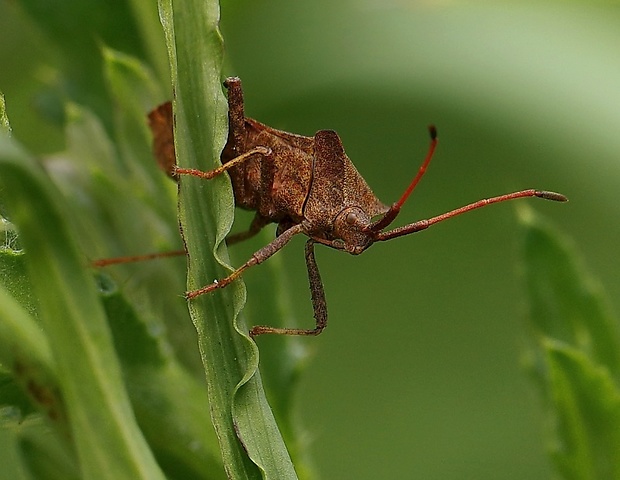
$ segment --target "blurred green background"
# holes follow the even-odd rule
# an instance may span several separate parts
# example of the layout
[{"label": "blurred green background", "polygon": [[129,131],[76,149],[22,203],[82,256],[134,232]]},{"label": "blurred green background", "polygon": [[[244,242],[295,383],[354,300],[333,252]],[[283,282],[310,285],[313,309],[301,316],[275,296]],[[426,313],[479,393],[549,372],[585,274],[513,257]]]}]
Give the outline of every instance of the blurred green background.
[{"label": "blurred green background", "polygon": [[[484,197],[529,187],[554,190],[566,194],[572,202],[562,205],[534,200],[524,201],[570,235],[614,301],[620,292],[620,259],[616,252],[620,233],[617,194],[620,183],[620,13],[617,2],[522,2],[363,0],[298,2],[230,0],[222,2],[222,27],[227,53],[227,74],[239,75],[244,81],[247,114],[277,128],[308,135],[323,127],[338,130],[350,157],[376,193],[387,204],[398,198],[416,171],[428,147],[427,124],[437,124],[441,144],[429,171],[398,219],[399,224],[431,216]],[[325,285],[330,317],[329,329],[317,339],[304,339],[314,353],[302,380],[299,395],[299,418],[306,428],[316,468],[322,478],[545,479],[552,475],[545,453],[544,420],[541,405],[520,364],[525,325],[525,299],[519,276],[519,232],[513,203],[474,212],[416,235],[380,244],[357,258],[319,247],[317,257]],[[0,1],[0,89],[4,92],[15,137],[38,154],[62,149],[62,130],[37,114],[59,63],[53,44],[30,21],[15,2]],[[310,326],[312,315],[300,237],[280,253],[297,318]],[[231,250],[236,265],[267,240],[264,236]],[[262,281],[260,266],[246,275],[249,304],[261,301],[251,284]],[[258,339],[262,350],[282,339]],[[109,30],[111,35],[131,36],[133,32]],[[238,229],[252,217],[239,214]]]}]

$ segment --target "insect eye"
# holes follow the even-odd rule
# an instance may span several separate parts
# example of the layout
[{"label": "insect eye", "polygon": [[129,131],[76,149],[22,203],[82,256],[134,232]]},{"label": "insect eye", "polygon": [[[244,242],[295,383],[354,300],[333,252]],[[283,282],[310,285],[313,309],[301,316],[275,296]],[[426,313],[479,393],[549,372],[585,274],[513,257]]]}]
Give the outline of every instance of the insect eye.
[{"label": "insect eye", "polygon": [[346,219],[345,220],[347,224],[352,225],[356,224],[358,220],[358,216],[356,213],[352,212],[351,212],[346,215]]}]

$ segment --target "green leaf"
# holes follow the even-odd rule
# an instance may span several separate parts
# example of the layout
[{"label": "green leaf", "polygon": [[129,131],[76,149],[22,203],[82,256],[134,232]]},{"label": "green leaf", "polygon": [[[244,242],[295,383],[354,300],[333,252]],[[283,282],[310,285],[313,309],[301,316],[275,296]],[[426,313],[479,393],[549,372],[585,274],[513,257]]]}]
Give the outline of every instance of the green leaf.
[{"label": "green leaf", "polygon": [[529,298],[531,345],[528,353],[530,361],[529,366],[546,402],[553,429],[551,447],[552,459],[564,478],[582,480],[605,478],[620,478],[620,396],[618,372],[620,348],[617,321],[612,315],[600,287],[588,275],[568,243],[530,211],[522,210],[521,219],[525,230],[524,245],[525,277]]},{"label": "green leaf", "polygon": [[63,444],[49,434],[42,436],[40,431],[27,430],[19,435],[18,440],[18,445],[23,462],[22,463],[30,474],[31,478],[39,480],[79,480],[82,478],[73,459],[59,446]]},{"label": "green leaf", "polygon": [[[178,475],[182,478],[203,479],[225,478],[217,443],[211,424],[208,411],[201,407],[207,402],[206,392],[201,382],[190,376],[177,362],[160,329],[150,328],[147,322],[139,318],[111,281],[100,275],[99,285],[115,346],[121,362],[128,390],[138,423],[162,467],[169,473]],[[19,384],[13,380],[14,375],[0,375],[0,405],[18,406],[24,415],[32,411],[32,405],[45,398],[49,403],[50,395],[42,396],[42,392],[57,392],[57,380],[52,382],[36,372],[49,370],[51,365],[37,366],[32,362],[42,348],[36,345],[44,341],[41,331],[36,325],[26,330],[33,321],[25,318],[25,313],[3,312],[15,301],[11,298],[4,298],[0,290],[0,352],[22,352],[20,363],[21,367],[17,373]],[[13,290],[31,292],[31,287],[25,276],[24,252],[15,252],[0,249],[0,283],[13,284]],[[41,463],[46,464],[48,455],[33,447],[27,450],[31,470]],[[42,410],[51,414],[63,405],[38,404]],[[22,392],[36,387],[39,397],[27,399]],[[14,360],[0,356],[0,360],[6,365],[13,365]],[[66,417],[65,413],[54,412],[53,417]],[[12,340],[10,347],[3,340],[7,337]],[[43,455],[43,459],[36,458],[38,453]],[[38,441],[33,437],[30,443]]]},{"label": "green leaf", "polygon": [[31,399],[27,397],[22,388],[16,381],[14,375],[5,371],[0,367],[0,409],[8,407],[14,409],[15,413],[21,418],[37,411],[36,410]]},{"label": "green leaf", "polygon": [[136,58],[108,48],[103,47],[105,74],[109,90],[116,107],[115,124],[116,143],[123,168],[123,173],[131,175],[132,181],[148,192],[153,200],[166,201],[165,205],[159,205],[167,214],[174,213],[171,208],[173,204],[171,196],[158,197],[152,190],[158,189],[166,179],[154,160],[151,148],[151,134],[147,126],[147,113],[167,99],[149,69]]},{"label": "green leaf", "polygon": [[[111,95],[116,106],[116,113],[114,127],[120,166],[116,171],[109,172],[111,188],[121,190],[123,200],[112,202],[102,191],[97,200],[102,209],[109,210],[108,218],[125,219],[111,229],[102,228],[102,237],[111,231],[115,237],[124,239],[122,248],[106,252],[106,256],[125,255],[129,252],[142,253],[180,250],[182,246],[177,217],[177,186],[159,168],[153,156],[151,134],[147,127],[147,113],[167,98],[157,85],[148,68],[136,59],[110,49],[104,49],[105,71]],[[153,262],[140,268],[130,264],[125,268],[115,268],[113,272],[123,272],[124,276],[116,275],[117,280],[125,284],[124,290],[135,303],[152,306],[153,315],[168,329],[171,342],[180,361],[202,378],[203,372],[196,346],[196,333],[190,320],[186,305],[181,297],[186,281],[186,262],[180,257],[178,260]],[[128,203],[135,205],[137,211],[127,215]],[[136,276],[139,271],[145,272]]]},{"label": "green leaf", "polygon": [[[301,373],[308,360],[308,343],[297,337],[291,336],[272,336],[266,335],[259,338],[261,373],[267,396],[300,478],[312,478],[307,446],[304,442],[304,433],[295,415],[296,395]],[[281,327],[293,327],[298,325],[293,308],[289,301],[289,294],[286,282],[286,273],[281,256],[276,255],[262,265],[260,275],[251,275],[245,282],[255,301],[247,303],[244,312],[250,325],[263,324],[267,318],[269,325]],[[263,245],[273,240],[273,229],[264,229],[259,236]],[[306,322],[314,321],[310,317]]]},{"label": "green leaf", "polygon": [[[176,216],[176,186],[157,167],[152,155],[150,134],[147,128],[146,113],[161,100],[162,94],[146,68],[134,59],[109,49],[105,49],[107,83],[114,103],[114,142],[98,118],[87,109],[75,104],[67,105],[66,150],[46,160],[46,168],[67,199],[83,251],[90,259],[107,258],[127,255],[176,250],[182,247]],[[124,294],[143,310],[149,310],[152,328],[167,328],[174,348],[182,362],[191,369],[202,374],[199,356],[195,348],[196,334],[181,295],[185,287],[185,262],[181,259],[115,266],[106,270],[123,286]]]},{"label": "green leaf", "polygon": [[609,369],[616,379],[620,379],[620,338],[617,321],[613,316],[600,286],[586,271],[569,244],[530,211],[520,216],[525,228],[524,250],[525,266],[525,278],[529,300],[529,318],[531,319],[534,335],[556,339],[566,343],[585,353],[595,361]]},{"label": "green leaf", "polygon": [[67,449],[67,439],[50,429],[49,424],[40,416],[31,416],[25,419],[14,416],[6,410],[0,410],[0,440],[2,459],[2,474],[4,478],[15,480],[50,480],[60,478],[70,480],[80,478],[73,450]]},{"label": "green leaf", "polygon": [[114,340],[115,347],[122,365],[123,373],[138,423],[155,454],[159,463],[170,478],[210,479],[225,478],[225,474],[220,456],[219,449],[208,411],[204,406],[208,401],[203,383],[188,374],[177,361],[161,329],[153,329],[138,314],[108,277],[100,275],[99,280],[102,298]]},{"label": "green leaf", "polygon": [[20,237],[27,255],[28,271],[39,306],[39,317],[46,334],[56,366],[60,391],[65,404],[69,423],[83,478],[146,478],[153,479],[164,478],[136,424],[122,380],[119,363],[115,355],[111,337],[92,277],[85,268],[73,235],[65,218],[68,207],[62,202],[60,194],[32,159],[4,136],[0,136],[0,179],[3,189],[3,200],[8,206],[12,219],[19,229]]},{"label": "green leaf", "polygon": [[0,91],[0,129],[6,134],[10,134],[11,129],[8,117],[6,111],[6,105],[4,95]]},{"label": "green leaf", "polygon": [[615,479],[620,478],[620,392],[608,370],[596,364],[582,352],[558,342],[548,341],[544,344],[547,355],[554,413],[555,427],[558,433],[557,440],[552,447],[552,456],[564,478],[578,480]]},{"label": "green leaf", "polygon": [[[190,313],[197,329],[208,386],[212,417],[219,438],[225,464],[229,475],[235,478],[296,478],[295,472],[265,396],[258,371],[258,349],[247,335],[248,327],[238,318],[246,295],[241,281],[237,283],[212,295],[205,295],[190,302]],[[206,170],[216,166],[226,139],[226,105],[221,86],[222,40],[218,29],[219,7],[216,1],[185,0],[180,2],[160,1],[160,10],[166,36],[171,66],[176,124],[174,137],[179,166]],[[232,190],[228,178],[223,175],[206,183],[194,178],[181,179],[179,211],[181,224],[189,256],[188,289],[198,288],[230,271],[224,239],[232,224],[233,212]]]},{"label": "green leaf", "polygon": [[[53,5],[43,0],[25,0],[19,3],[60,53],[59,57],[62,68],[59,85],[65,96],[76,102],[87,106],[99,116],[108,129],[111,125],[112,111],[101,72],[101,54],[99,42],[143,59],[145,47],[136,32],[138,28],[129,2],[118,0],[107,1],[97,0],[86,2],[79,0],[67,0],[61,5]],[[139,23],[143,25],[149,18],[143,18]]]},{"label": "green leaf", "polygon": [[[66,426],[62,423],[66,418],[65,405],[59,393],[59,387],[55,364],[48,344],[36,321],[8,294],[4,288],[0,286],[0,363],[7,369],[11,371],[13,379],[30,398],[32,404],[37,405],[52,421],[57,422],[57,426],[61,431],[66,431]],[[9,378],[5,376],[3,395],[0,403],[13,405],[21,408],[23,413],[28,413],[31,409],[13,390],[13,386],[7,383]]]},{"label": "green leaf", "polygon": [[32,286],[28,277],[24,251],[22,250],[16,250],[7,245],[0,248],[0,285],[4,287],[7,293],[13,297],[27,312],[31,317],[36,318],[37,314],[36,302],[32,292]]},{"label": "green leaf", "polygon": [[168,84],[169,80],[169,67],[166,55],[166,47],[164,38],[162,34],[157,2],[146,2],[142,0],[129,0],[130,7],[133,11],[136,24],[140,32],[143,47],[151,65],[154,67],[162,84]]},{"label": "green leaf", "polygon": [[[66,420],[65,405],[60,395],[56,368],[48,342],[36,319],[31,287],[26,275],[23,251],[15,252],[7,248],[1,248],[0,256],[0,362],[11,374],[5,373],[0,400],[0,404],[10,405],[19,407],[23,414],[30,413],[34,404],[66,434],[67,427],[62,422]],[[24,401],[23,394],[28,394],[29,402]],[[18,385],[21,391],[15,390]]]}]

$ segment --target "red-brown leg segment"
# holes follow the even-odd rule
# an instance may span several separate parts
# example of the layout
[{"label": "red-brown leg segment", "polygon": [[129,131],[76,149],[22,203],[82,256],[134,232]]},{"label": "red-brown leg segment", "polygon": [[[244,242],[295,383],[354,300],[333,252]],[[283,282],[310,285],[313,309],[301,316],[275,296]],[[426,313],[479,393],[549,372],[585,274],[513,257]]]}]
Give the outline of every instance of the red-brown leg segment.
[{"label": "red-brown leg segment", "polygon": [[227,245],[231,245],[243,241],[252,237],[259,233],[263,227],[270,223],[270,221],[261,215],[257,213],[253,219],[248,230],[233,234],[226,237],[226,241]]},{"label": "red-brown leg segment", "polygon": [[314,336],[318,335],[323,331],[327,324],[327,308],[323,285],[315,258],[314,253],[314,241],[311,239],[307,241],[305,248],[305,256],[308,273],[311,297],[316,325],[314,329],[280,328],[260,325],[254,327],[249,331],[252,337],[263,334],[295,335],[310,336]]},{"label": "red-brown leg segment", "polygon": [[262,263],[276,253],[288,243],[293,236],[304,231],[302,224],[298,224],[288,230],[268,244],[253,254],[251,258],[228,276],[220,280],[216,280],[213,283],[196,290],[186,292],[185,297],[188,299],[192,299],[204,294],[211,292],[219,288],[224,288],[240,276],[244,271],[253,266]]},{"label": "red-brown leg segment", "polygon": [[209,171],[203,171],[196,169],[174,167],[174,173],[178,175],[187,175],[205,179],[211,179],[231,168],[242,163],[250,158],[254,155],[260,155],[269,156],[271,153],[271,149],[263,146],[257,146],[238,156],[218,167]]},{"label": "red-brown leg segment", "polygon": [[112,265],[145,261],[176,256],[181,256],[186,255],[186,250],[178,250],[176,251],[162,252],[140,255],[117,257],[97,260],[90,263],[94,267],[104,267]]},{"label": "red-brown leg segment", "polygon": [[[203,171],[195,169],[189,169],[174,167],[172,172],[176,175],[186,175],[193,176],[204,179],[211,179],[234,166],[243,162],[255,155],[261,155],[268,157],[271,153],[271,149],[267,147],[257,146],[217,168],[209,171]],[[183,249],[177,251],[118,257],[93,261],[91,266],[98,267],[104,267],[112,265],[150,260],[175,256],[181,256],[187,254]],[[267,224],[262,218],[255,218],[250,227],[249,231],[232,235],[227,239],[227,243],[230,244],[246,239],[258,233],[263,226]]]}]

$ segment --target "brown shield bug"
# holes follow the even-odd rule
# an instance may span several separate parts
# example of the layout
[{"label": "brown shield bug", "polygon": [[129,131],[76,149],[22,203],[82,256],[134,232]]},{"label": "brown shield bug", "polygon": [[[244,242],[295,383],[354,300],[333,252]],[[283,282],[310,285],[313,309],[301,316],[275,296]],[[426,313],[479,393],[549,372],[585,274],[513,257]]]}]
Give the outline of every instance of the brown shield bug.
[{"label": "brown shield bug", "polygon": [[[222,166],[207,172],[176,167],[172,125],[172,107],[168,101],[149,114],[150,125],[154,135],[154,150],[159,163],[175,180],[188,175],[208,180],[227,171],[230,176],[237,207],[257,212],[248,231],[227,237],[227,243],[231,244],[255,235],[270,222],[278,225],[275,239],[253,254],[251,258],[228,276],[196,290],[185,293],[188,300],[227,286],[249,268],[266,260],[286,245],[295,235],[304,234],[309,238],[304,249],[316,326],[312,329],[277,328],[268,326],[254,326],[249,334],[319,335],[327,325],[327,309],[323,286],[314,255],[314,247],[317,243],[355,255],[362,253],[374,243],[418,232],[434,224],[474,209],[517,198],[534,197],[563,202],[568,201],[565,196],[553,192],[529,189],[481,200],[437,216],[386,231],[425,172],[437,144],[436,129],[430,126],[431,143],[428,153],[417,174],[399,200],[389,207],[378,200],[346,154],[337,132],[322,129],[312,137],[297,135],[274,129],[245,116],[241,82],[239,78],[228,78],[224,84],[228,90],[229,124],[228,140],[221,156]],[[99,261],[98,266],[186,253],[172,252],[168,254],[157,254]]]}]

